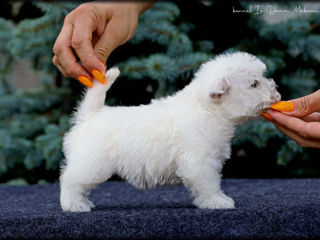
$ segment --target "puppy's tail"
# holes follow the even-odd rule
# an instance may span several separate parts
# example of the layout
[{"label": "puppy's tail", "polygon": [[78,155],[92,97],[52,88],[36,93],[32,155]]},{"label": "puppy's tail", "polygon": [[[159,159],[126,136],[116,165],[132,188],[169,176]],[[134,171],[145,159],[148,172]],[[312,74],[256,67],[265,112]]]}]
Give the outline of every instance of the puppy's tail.
[{"label": "puppy's tail", "polygon": [[119,69],[116,67],[107,71],[105,75],[106,80],[106,84],[101,84],[96,81],[98,80],[94,80],[94,86],[91,88],[86,88],[88,89],[84,92],[84,96],[82,100],[79,104],[76,111],[73,116],[73,122],[76,123],[85,121],[91,114],[104,106],[105,101],[106,93],[119,75],[120,73]]}]

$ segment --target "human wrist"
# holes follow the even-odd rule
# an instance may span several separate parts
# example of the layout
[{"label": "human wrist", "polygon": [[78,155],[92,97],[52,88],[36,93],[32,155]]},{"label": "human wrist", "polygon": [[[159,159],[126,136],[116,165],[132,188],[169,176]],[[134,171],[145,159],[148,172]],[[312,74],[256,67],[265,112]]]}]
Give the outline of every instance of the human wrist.
[{"label": "human wrist", "polygon": [[141,1],[133,3],[135,4],[135,8],[138,15],[139,16],[148,9],[153,6],[156,2],[157,1]]}]

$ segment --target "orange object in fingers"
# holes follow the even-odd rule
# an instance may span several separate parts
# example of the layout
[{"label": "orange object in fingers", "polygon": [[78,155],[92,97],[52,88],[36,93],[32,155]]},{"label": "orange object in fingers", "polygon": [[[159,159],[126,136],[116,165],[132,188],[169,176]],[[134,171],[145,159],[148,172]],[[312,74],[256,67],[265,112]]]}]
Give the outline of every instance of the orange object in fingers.
[{"label": "orange object in fingers", "polygon": [[272,104],[270,108],[275,110],[288,112],[292,112],[294,110],[294,106],[292,102],[288,101],[282,101]]},{"label": "orange object in fingers", "polygon": [[273,122],[273,118],[268,114],[264,112],[261,114],[266,120],[267,120],[271,122]]},{"label": "orange object in fingers", "polygon": [[79,76],[78,79],[81,83],[88,87],[92,88],[93,86],[93,82],[91,80],[84,76]]}]

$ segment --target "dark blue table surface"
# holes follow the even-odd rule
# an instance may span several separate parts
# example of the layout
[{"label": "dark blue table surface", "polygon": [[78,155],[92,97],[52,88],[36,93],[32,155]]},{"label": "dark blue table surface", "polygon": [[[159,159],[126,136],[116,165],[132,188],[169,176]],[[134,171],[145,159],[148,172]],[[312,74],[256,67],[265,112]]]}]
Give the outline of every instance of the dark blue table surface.
[{"label": "dark blue table surface", "polygon": [[205,210],[194,207],[187,189],[181,186],[166,186],[144,191],[139,190],[124,182],[107,182],[97,187],[89,197],[96,206],[90,213],[65,213],[60,209],[59,200],[59,188],[57,184],[23,186],[14,186],[0,185],[0,239],[12,238],[37,239],[91,238],[108,239],[320,239],[320,179],[225,179],[222,183],[222,189],[236,201],[236,209],[214,210]]}]

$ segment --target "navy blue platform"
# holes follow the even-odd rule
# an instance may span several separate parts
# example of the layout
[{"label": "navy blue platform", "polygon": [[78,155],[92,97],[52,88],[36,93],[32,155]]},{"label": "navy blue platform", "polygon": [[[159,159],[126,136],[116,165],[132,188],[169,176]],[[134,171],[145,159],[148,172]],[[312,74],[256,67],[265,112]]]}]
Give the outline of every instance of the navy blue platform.
[{"label": "navy blue platform", "polygon": [[121,182],[109,182],[102,184],[93,191],[90,198],[96,206],[90,213],[65,213],[61,211],[59,204],[59,186],[55,184],[26,186],[0,186],[0,239],[77,239],[81,238],[110,239],[320,239],[320,179],[267,179],[263,180],[247,179],[225,179],[222,185],[223,190],[236,201],[236,208],[229,210],[203,210],[195,208],[187,190],[183,187],[160,187],[145,191],[138,190],[128,184]]}]

